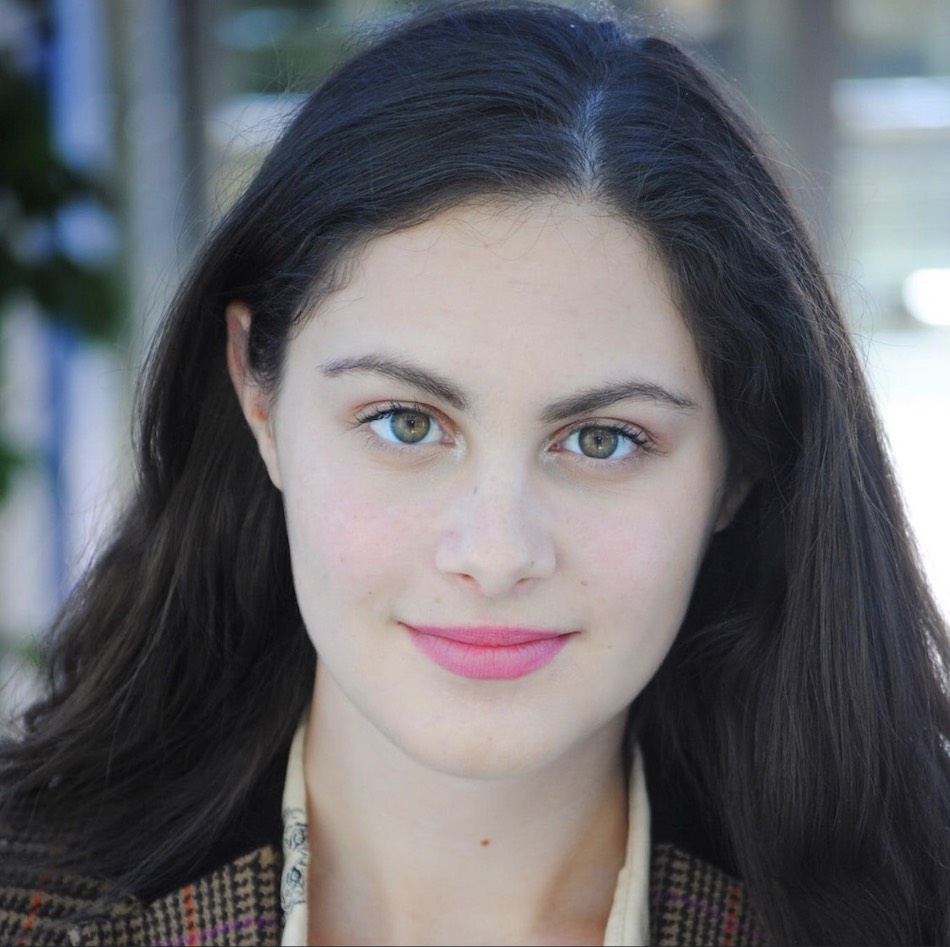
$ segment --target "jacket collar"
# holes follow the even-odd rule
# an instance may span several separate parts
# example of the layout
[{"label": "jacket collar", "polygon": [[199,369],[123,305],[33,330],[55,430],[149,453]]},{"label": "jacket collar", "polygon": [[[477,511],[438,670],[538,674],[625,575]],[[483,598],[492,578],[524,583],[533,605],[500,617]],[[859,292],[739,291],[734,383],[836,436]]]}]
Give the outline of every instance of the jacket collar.
[{"label": "jacket collar", "polygon": [[[240,944],[279,944],[282,925],[279,894],[281,854],[274,846],[266,846],[225,864],[200,879],[146,905],[132,898],[119,903],[106,914],[69,926],[67,934],[71,945],[113,945],[139,943],[179,947],[217,943]],[[762,928],[749,904],[742,885],[715,867],[671,845],[655,845],[651,852],[650,887],[650,916],[651,944],[658,945],[718,944],[727,945],[765,945]]]}]

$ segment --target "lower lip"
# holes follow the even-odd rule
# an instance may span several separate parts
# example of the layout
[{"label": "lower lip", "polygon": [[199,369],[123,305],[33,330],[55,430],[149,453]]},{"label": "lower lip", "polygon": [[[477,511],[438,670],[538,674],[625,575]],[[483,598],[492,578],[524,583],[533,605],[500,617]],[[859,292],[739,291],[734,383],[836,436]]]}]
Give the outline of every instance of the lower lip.
[{"label": "lower lip", "polygon": [[487,645],[464,642],[440,635],[423,632],[409,626],[405,626],[417,648],[435,663],[447,671],[466,678],[478,680],[512,680],[531,674],[552,662],[566,645],[571,635],[565,634],[508,644],[495,644]]}]

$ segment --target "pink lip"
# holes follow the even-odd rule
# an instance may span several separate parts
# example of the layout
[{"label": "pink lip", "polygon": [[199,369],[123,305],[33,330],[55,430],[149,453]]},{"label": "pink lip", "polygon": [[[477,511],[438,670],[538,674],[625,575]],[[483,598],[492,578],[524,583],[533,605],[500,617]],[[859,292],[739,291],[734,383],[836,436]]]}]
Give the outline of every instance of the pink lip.
[{"label": "pink lip", "polygon": [[530,674],[552,662],[567,643],[573,633],[510,627],[444,627],[403,625],[409,632],[415,645],[428,657],[445,670],[467,678],[481,680],[510,680]]}]

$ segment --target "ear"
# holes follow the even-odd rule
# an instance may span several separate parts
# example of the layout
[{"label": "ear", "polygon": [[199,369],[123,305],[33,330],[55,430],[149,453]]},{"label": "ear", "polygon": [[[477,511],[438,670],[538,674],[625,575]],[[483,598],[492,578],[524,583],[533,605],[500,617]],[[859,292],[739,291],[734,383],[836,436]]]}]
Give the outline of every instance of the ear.
[{"label": "ear", "polygon": [[228,371],[244,416],[254,436],[271,480],[277,488],[281,489],[271,410],[271,399],[259,384],[250,368],[248,348],[248,340],[252,317],[249,307],[241,301],[232,301],[227,304],[225,315],[227,331],[226,355]]},{"label": "ear", "polygon": [[751,490],[753,485],[751,478],[743,475],[734,475],[727,484],[720,505],[719,512],[713,532],[720,532],[729,526]]}]

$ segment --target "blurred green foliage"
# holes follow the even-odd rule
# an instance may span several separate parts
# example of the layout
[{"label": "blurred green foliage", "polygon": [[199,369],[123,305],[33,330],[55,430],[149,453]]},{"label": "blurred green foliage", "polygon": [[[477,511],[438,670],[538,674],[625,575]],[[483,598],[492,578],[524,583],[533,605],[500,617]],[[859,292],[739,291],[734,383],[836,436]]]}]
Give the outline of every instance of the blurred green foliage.
[{"label": "blurred green foliage", "polygon": [[118,326],[118,301],[117,284],[111,264],[95,265],[73,259],[55,243],[57,216],[68,206],[89,199],[108,205],[108,195],[101,183],[70,168],[56,152],[51,137],[45,95],[39,82],[16,71],[8,57],[0,57],[0,126],[8,131],[0,155],[0,310],[13,298],[26,294],[38,304],[49,318],[65,322],[81,332],[99,338],[110,338]]},{"label": "blurred green foliage", "polygon": [[[120,297],[118,278],[112,261],[78,259],[64,249],[57,230],[62,213],[71,207],[90,202],[105,208],[111,203],[102,183],[71,168],[57,152],[51,135],[47,98],[41,80],[18,69],[9,51],[0,52],[0,127],[4,131],[0,157],[0,321],[9,315],[14,302],[33,303],[47,320],[66,325],[83,336],[101,339],[113,337],[119,327]],[[14,471],[29,460],[0,432],[0,502],[8,493]]]}]

